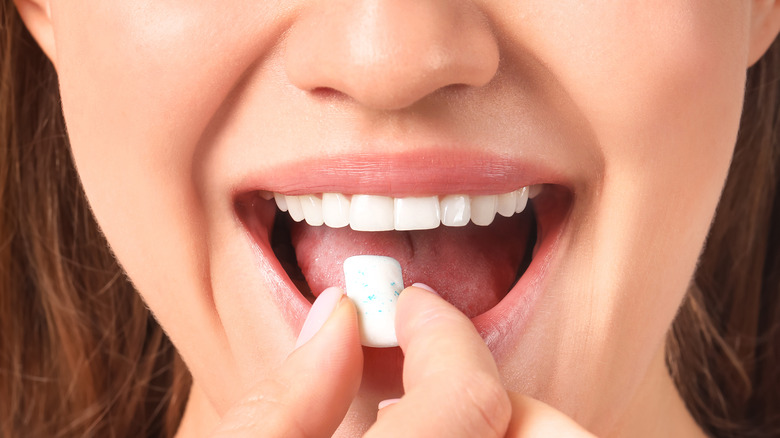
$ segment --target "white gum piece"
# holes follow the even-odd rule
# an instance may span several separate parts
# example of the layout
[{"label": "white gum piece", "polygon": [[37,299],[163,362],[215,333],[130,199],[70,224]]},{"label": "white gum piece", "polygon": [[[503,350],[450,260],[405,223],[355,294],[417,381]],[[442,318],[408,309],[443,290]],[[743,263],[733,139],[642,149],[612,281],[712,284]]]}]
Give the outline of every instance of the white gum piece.
[{"label": "white gum piece", "polygon": [[342,194],[338,193],[324,193],[322,196],[322,214],[325,225],[332,228],[340,228],[348,226],[350,222],[350,202],[349,198]]},{"label": "white gum piece", "polygon": [[475,224],[481,226],[486,226],[491,224],[495,218],[497,203],[497,195],[480,195],[471,197],[471,221]]},{"label": "white gum piece", "polygon": [[433,196],[429,197],[418,197],[394,198],[394,226],[395,230],[424,230],[437,228],[440,224],[440,208],[438,196]]},{"label": "white gum piece", "polygon": [[390,257],[370,255],[360,255],[347,258],[344,262],[343,267],[345,278],[346,293],[356,306],[357,312],[361,344],[365,346],[383,348],[398,346],[395,330],[395,319],[397,299],[403,289],[403,280],[401,267],[398,261]]},{"label": "white gum piece", "polygon": [[275,193],[264,190],[260,190],[259,193],[260,197],[264,199],[265,200],[269,200],[274,199],[274,194]]},{"label": "white gum piece", "polygon": [[311,226],[319,226],[323,225],[323,214],[322,201],[317,195],[304,195],[299,197],[304,215],[304,218],[307,224]]},{"label": "white gum piece", "polygon": [[523,187],[517,191],[516,205],[515,210],[516,213],[522,213],[526,207],[529,197],[529,191],[528,187]]},{"label": "white gum piece", "polygon": [[497,196],[497,213],[505,217],[510,217],[515,214],[517,191],[501,194]]},{"label": "white gum piece", "polygon": [[446,195],[440,199],[440,207],[441,223],[446,226],[455,227],[461,227],[467,225],[471,217],[471,212],[470,197],[467,195]]},{"label": "white gum piece", "polygon": [[286,195],[285,199],[288,211],[293,220],[297,222],[301,222],[304,218],[304,214],[299,196],[292,196]]},{"label": "white gum piece", "polygon": [[278,193],[274,193],[273,196],[277,205],[278,208],[283,212],[289,211],[288,210],[288,208],[285,195]]},{"label": "white gum piece", "polygon": [[349,222],[352,229],[358,231],[388,231],[394,229],[394,201],[392,197],[373,195],[353,195],[351,201]]},{"label": "white gum piece", "polygon": [[529,187],[529,196],[528,194],[529,199],[532,199],[539,195],[544,187],[540,184],[536,184],[538,185],[533,185]]}]

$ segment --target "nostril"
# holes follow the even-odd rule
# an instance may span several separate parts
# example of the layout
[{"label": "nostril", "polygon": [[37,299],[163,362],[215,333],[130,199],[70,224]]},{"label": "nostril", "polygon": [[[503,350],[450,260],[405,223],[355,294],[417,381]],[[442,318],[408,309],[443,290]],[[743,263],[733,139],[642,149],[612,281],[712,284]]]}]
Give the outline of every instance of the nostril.
[{"label": "nostril", "polygon": [[470,88],[472,88],[472,86],[467,84],[461,83],[456,83],[454,84],[450,84],[440,89],[445,93],[451,92],[452,93],[456,93],[461,92]]},{"label": "nostril", "polygon": [[333,88],[329,87],[316,87],[309,92],[315,97],[324,99],[343,98],[345,94]]}]

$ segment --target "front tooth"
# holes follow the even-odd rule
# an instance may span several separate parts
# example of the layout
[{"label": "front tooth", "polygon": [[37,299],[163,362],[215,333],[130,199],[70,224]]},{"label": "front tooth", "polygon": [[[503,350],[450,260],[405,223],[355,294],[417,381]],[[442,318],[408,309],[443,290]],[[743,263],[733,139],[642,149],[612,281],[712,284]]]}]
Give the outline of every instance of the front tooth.
[{"label": "front tooth", "polygon": [[317,195],[304,195],[299,197],[304,215],[307,224],[313,226],[321,226],[323,223],[323,212],[322,201]]},{"label": "front tooth", "polygon": [[273,196],[279,209],[284,212],[288,210],[288,208],[285,195],[278,193],[274,192]]},{"label": "front tooth", "polygon": [[480,196],[475,196],[471,197],[471,219],[474,224],[481,226],[486,226],[491,224],[495,217],[497,204],[497,195],[482,195]]},{"label": "front tooth", "polygon": [[290,215],[296,222],[300,222],[305,218],[304,214],[300,199],[298,196],[292,196],[286,195],[285,198],[287,208]]},{"label": "front tooth", "polygon": [[438,196],[420,197],[396,198],[394,201],[394,226],[395,230],[424,230],[437,228],[440,224],[440,209]]},{"label": "front tooth", "polygon": [[523,187],[517,191],[517,198],[515,212],[519,213],[523,212],[527,204],[529,196],[529,191],[528,187]]},{"label": "front tooth", "polygon": [[501,194],[497,196],[497,212],[501,215],[505,217],[510,217],[515,214],[517,191]]},{"label": "front tooth", "polygon": [[447,195],[442,198],[440,202],[440,212],[442,224],[446,226],[458,227],[467,225],[471,217],[470,199],[468,195]]},{"label": "front tooth", "polygon": [[353,195],[351,201],[349,222],[352,229],[358,231],[386,231],[394,229],[394,202],[392,197],[372,195]]},{"label": "front tooth", "polygon": [[345,195],[338,193],[324,193],[322,197],[322,213],[324,222],[328,227],[335,228],[340,228],[349,225],[350,219],[350,201]]}]

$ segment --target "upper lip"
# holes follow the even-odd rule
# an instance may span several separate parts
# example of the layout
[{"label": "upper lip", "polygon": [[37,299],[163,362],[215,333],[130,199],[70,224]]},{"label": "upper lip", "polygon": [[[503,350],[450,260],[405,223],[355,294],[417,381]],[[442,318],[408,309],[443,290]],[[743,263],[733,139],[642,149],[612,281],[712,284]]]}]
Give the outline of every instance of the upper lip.
[{"label": "upper lip", "polygon": [[464,194],[473,195],[506,193],[522,187],[543,183],[561,185],[571,189],[574,182],[573,176],[541,159],[532,160],[482,152],[454,151],[443,149],[427,149],[393,153],[372,152],[310,158],[271,167],[260,172],[252,173],[242,177],[232,190],[234,197],[249,192],[261,190],[297,195],[334,192],[348,194],[371,194],[397,197],[412,196],[426,196],[446,194]]}]

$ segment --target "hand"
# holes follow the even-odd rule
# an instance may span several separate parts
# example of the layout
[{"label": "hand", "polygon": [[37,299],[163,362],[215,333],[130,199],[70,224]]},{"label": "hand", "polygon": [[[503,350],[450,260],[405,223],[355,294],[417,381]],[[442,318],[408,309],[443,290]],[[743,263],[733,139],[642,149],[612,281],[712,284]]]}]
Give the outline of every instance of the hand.
[{"label": "hand", "polygon": [[[467,317],[437,295],[417,287],[409,287],[399,297],[396,321],[399,342],[405,354],[404,369],[405,394],[399,401],[380,410],[377,421],[367,433],[367,437],[421,437],[436,436],[459,437],[545,437],[549,436],[592,437],[589,433],[563,414],[540,402],[504,389],[491,353]],[[358,390],[363,365],[354,305],[336,289],[328,289],[315,302],[299,339],[299,346],[277,371],[251,389],[245,397],[225,415],[214,437],[330,437],[341,422]]]},{"label": "hand", "polygon": [[504,389],[491,353],[469,319],[453,306],[435,294],[416,287],[409,287],[400,295],[397,308],[396,325],[399,343],[405,354],[403,378],[405,394],[399,401],[380,410],[377,422],[369,430],[367,437],[538,437],[564,436],[569,437],[588,437],[592,436],[572,420],[546,404]]}]

